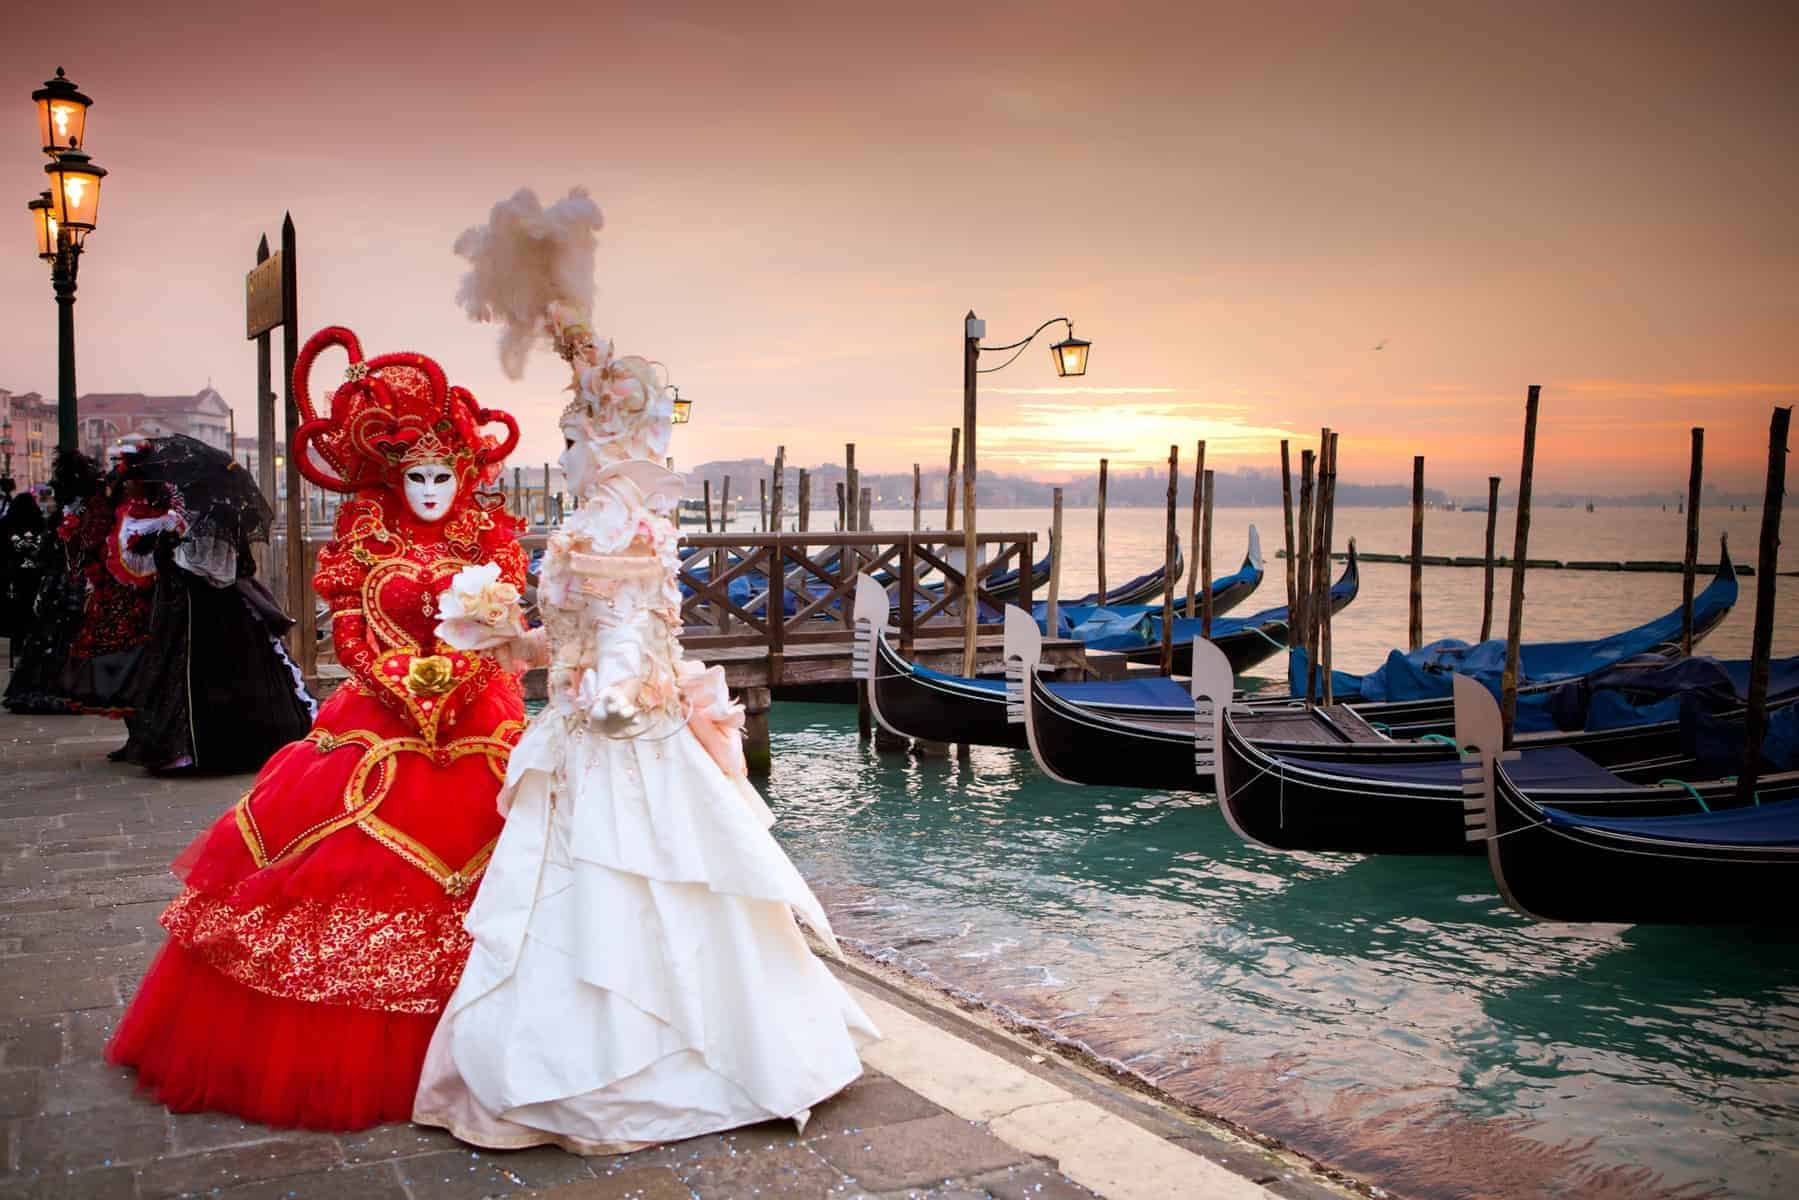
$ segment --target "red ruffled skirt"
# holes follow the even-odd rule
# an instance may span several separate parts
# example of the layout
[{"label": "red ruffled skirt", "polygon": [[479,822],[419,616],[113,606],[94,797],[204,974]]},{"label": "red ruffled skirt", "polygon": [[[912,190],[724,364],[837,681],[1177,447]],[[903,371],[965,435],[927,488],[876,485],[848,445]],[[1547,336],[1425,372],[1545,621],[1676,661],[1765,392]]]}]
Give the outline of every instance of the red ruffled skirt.
[{"label": "red ruffled skirt", "polygon": [[429,745],[412,726],[354,684],[345,686],[324,705],[308,738],[277,751],[246,796],[181,854],[172,868],[187,886],[160,918],[171,936],[141,985],[106,1051],[108,1060],[137,1068],[140,1086],[175,1111],[214,1110],[273,1126],[347,1130],[409,1118],[427,1043],[467,958],[470,942],[461,924],[502,822],[494,806],[508,755],[522,728],[523,707],[516,681],[503,675]]}]

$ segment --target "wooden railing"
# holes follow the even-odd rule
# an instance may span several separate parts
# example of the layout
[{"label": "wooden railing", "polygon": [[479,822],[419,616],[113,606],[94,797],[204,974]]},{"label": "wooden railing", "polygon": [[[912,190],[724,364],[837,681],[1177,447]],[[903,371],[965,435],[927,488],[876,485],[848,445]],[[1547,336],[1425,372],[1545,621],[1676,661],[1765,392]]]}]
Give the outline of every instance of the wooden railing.
[{"label": "wooden railing", "polygon": [[[953,549],[966,551],[966,534],[954,531],[877,531],[860,533],[691,533],[682,537],[679,582],[688,593],[683,600],[684,644],[703,658],[707,648],[765,646],[772,657],[781,655],[788,646],[851,641],[853,632],[852,608],[857,576],[863,571],[887,579],[898,610],[894,624],[903,652],[910,653],[917,637],[960,635],[964,576]],[[1036,533],[978,533],[977,544],[991,556],[976,570],[982,633],[1002,633],[1001,615],[1005,603],[1031,604],[1030,572]],[[1025,564],[1017,591],[1003,600],[986,590],[985,581]],[[752,580],[752,594],[740,601],[729,594],[735,580]],[[789,595],[795,596],[794,612],[787,613]]]},{"label": "wooden railing", "polygon": [[[892,622],[903,654],[912,655],[918,639],[962,637],[963,576],[957,552],[965,550],[966,536],[958,531],[877,531],[864,533],[688,533],[680,539],[683,645],[703,660],[710,651],[764,649],[769,657],[769,679],[779,680],[787,647],[842,645],[846,656],[853,638],[853,602],[857,576],[865,571],[885,579],[897,609]],[[988,558],[978,568],[979,635],[1001,635],[1004,604],[1031,605],[1035,533],[979,533],[976,540]],[[296,650],[309,677],[316,670],[305,649],[328,644],[328,625],[322,630],[313,622],[310,586],[297,612]],[[1023,565],[1017,589],[1002,599],[987,591],[986,582]],[[542,548],[546,535],[532,532],[519,538],[528,554]],[[737,580],[751,580],[750,595],[733,600],[730,585]],[[313,564],[324,536],[307,538],[307,563]],[[796,598],[793,613],[787,613],[789,595]]]}]

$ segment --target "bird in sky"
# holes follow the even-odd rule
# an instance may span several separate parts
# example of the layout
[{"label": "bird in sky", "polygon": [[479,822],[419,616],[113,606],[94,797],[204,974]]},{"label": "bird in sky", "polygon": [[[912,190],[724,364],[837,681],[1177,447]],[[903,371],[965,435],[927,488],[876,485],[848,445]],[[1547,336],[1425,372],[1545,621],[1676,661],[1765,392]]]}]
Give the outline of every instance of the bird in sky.
[{"label": "bird in sky", "polygon": [[1372,349],[1376,351],[1383,350],[1388,342],[1388,338],[1382,338]]}]

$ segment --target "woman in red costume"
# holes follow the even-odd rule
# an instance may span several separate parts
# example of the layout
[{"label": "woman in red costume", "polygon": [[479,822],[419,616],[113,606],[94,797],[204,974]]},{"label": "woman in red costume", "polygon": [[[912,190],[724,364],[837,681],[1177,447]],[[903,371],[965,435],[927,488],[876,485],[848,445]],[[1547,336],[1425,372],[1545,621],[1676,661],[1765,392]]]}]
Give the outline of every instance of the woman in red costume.
[{"label": "woman in red costume", "polygon": [[[401,352],[364,360],[355,335],[334,326],[314,335],[298,358],[293,386],[304,416],[293,449],[309,479],[353,496],[340,510],[334,538],[320,553],[315,589],[331,605],[336,656],[351,678],[323,705],[308,736],[275,752],[247,794],[174,862],[186,886],[160,918],[170,934],[108,1047],[108,1059],[137,1068],[140,1084],[174,1111],[217,1110],[274,1126],[347,1130],[410,1117],[425,1048],[470,950],[462,922],[502,824],[494,802],[525,716],[517,678],[486,653],[456,651],[435,639],[435,598],[465,566],[496,564],[501,578],[522,590],[526,568],[515,521],[476,493],[518,441],[511,416],[482,408],[424,356]],[[331,345],[345,348],[351,363],[326,415],[314,412],[307,384],[314,358]],[[479,432],[490,421],[508,428],[504,443]]]}]

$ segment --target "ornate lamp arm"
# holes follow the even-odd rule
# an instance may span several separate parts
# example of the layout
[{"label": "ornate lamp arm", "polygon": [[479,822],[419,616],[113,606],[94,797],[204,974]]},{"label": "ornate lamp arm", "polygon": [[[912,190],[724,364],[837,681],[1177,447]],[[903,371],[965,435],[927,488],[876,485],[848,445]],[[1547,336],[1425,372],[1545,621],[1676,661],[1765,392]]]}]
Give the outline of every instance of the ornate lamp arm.
[{"label": "ornate lamp arm", "polygon": [[1059,316],[1046,321],[1025,338],[1020,341],[1000,346],[979,346],[981,352],[1002,352],[1008,350],[1017,351],[1010,358],[994,367],[977,368],[978,373],[990,373],[1000,370],[1009,365],[1046,329],[1057,322],[1067,324],[1071,338],[1073,333],[1072,322],[1064,316]]}]

